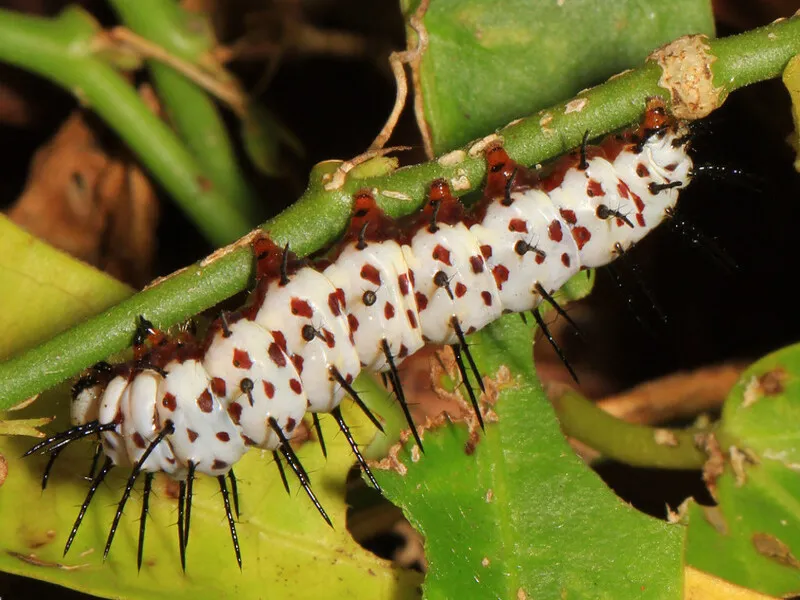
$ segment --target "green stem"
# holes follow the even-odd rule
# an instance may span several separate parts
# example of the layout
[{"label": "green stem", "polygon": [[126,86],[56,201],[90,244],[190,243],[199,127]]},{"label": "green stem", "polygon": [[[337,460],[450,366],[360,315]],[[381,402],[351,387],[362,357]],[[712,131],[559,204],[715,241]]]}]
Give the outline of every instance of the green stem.
[{"label": "green stem", "polygon": [[213,186],[207,186],[203,171],[169,128],[151,112],[126,80],[102,59],[94,55],[93,44],[102,30],[89,14],[79,8],[69,8],[54,19],[45,19],[0,9],[0,60],[36,73],[72,92],[82,104],[96,111],[136,153],[142,162],[173,197],[209,240],[218,246],[229,243],[248,231],[251,223]]},{"label": "green stem", "polygon": [[[85,367],[129,345],[137,316],[142,313],[162,327],[174,324],[246,288],[251,275],[252,261],[248,247],[238,247],[213,260],[194,266],[29,351],[0,364],[0,409],[8,407],[77,373]],[[455,165],[435,161],[399,169],[385,175],[359,179],[353,172],[339,190],[326,191],[321,184],[322,175],[336,168],[336,163],[322,163],[311,175],[310,185],[299,201],[262,227],[280,244],[289,243],[296,253],[304,255],[326,246],[341,234],[349,218],[353,192],[362,188],[372,189],[388,214],[395,217],[413,212],[422,205],[428,184],[436,178],[458,179],[469,183],[460,193],[476,190],[482,182],[486,166],[480,153]],[[658,86],[659,67],[650,63],[581,94],[587,102],[583,111],[566,112],[566,102],[545,111],[553,116],[545,132],[539,124],[542,113],[499,130],[509,154],[523,165],[536,164],[578,145],[587,128],[598,136],[638,120],[648,97],[667,93]],[[792,55],[800,53],[800,18],[795,17],[733,38],[710,42],[715,82],[728,93],[746,84],[779,76]],[[15,45],[0,33],[0,58],[8,56]],[[33,68],[30,61],[22,65],[42,73],[60,64],[53,56],[47,68]],[[39,41],[63,52],[63,45],[46,38]],[[63,37],[62,27],[50,28],[48,34]],[[10,13],[0,13],[0,32],[4,31],[3,20]],[[73,67],[70,61],[60,72]]]},{"label": "green stem", "polygon": [[553,401],[564,434],[577,440],[600,452],[603,457],[619,461],[633,466],[666,469],[701,469],[707,460],[706,454],[695,446],[695,436],[698,431],[655,428],[634,424],[615,418],[575,391],[568,391]]},{"label": "green stem", "polygon": [[[256,211],[255,196],[250,189],[241,170],[232,144],[216,104],[205,91],[171,67],[151,59],[148,63],[159,98],[168,116],[209,179],[236,209],[255,223],[255,217],[251,217]],[[202,16],[185,11],[175,0],[108,0],[124,24],[137,34],[153,42],[171,54],[191,63],[199,64],[213,48],[214,40],[210,25]]]}]

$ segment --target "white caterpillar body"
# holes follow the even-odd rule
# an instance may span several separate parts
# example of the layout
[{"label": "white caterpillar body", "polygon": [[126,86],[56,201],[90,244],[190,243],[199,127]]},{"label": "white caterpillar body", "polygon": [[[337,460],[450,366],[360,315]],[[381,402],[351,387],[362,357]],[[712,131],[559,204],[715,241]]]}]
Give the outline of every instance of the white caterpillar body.
[{"label": "white caterpillar body", "polygon": [[[485,202],[478,216],[450,222],[418,223],[416,229],[402,237],[365,238],[350,236],[327,267],[303,266],[263,282],[263,292],[251,309],[223,326],[213,327],[198,353],[182,356],[180,343],[148,357],[159,365],[131,365],[78,390],[73,405],[72,421],[78,426],[96,420],[109,428],[102,433],[103,452],[116,465],[135,465],[161,433],[162,439],[141,465],[143,471],[162,472],[182,481],[190,468],[214,476],[226,474],[250,446],[274,450],[291,437],[307,411],[319,414],[336,410],[350,384],[362,369],[385,372],[428,343],[458,344],[460,335],[479,330],[504,313],[534,310],[543,300],[542,288],[551,294],[580,269],[605,265],[646,235],[663,220],[690,179],[692,162],[686,152],[682,127],[672,124],[650,131],[640,143],[628,139],[610,160],[601,155],[586,157],[554,178],[532,185],[511,185]],[[444,182],[439,182],[438,202],[454,202]],[[163,435],[168,422],[174,431]]]}]

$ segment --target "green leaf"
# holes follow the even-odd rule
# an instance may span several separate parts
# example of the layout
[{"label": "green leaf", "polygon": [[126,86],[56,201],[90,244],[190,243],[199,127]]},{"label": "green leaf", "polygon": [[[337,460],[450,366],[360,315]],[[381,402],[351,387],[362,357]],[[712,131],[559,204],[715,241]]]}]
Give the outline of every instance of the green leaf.
[{"label": "green leaf", "polygon": [[5,216],[0,215],[0,289],[5,290],[0,296],[0,359],[33,346],[63,330],[82,319],[96,314],[131,295],[134,291],[124,284],[84,263],[79,261],[43,242],[18,227]]},{"label": "green leaf", "polygon": [[[242,514],[237,526],[244,566],[241,573],[237,567],[217,482],[205,476],[198,476],[192,510],[190,543],[187,552],[187,574],[181,573],[176,529],[178,484],[161,474],[155,479],[147,524],[144,563],[140,574],[135,567],[141,499],[141,481],[129,501],[108,560],[102,563],[102,551],[129,469],[114,469],[95,496],[69,555],[62,557],[62,550],[88,486],[84,479],[91,463],[92,443],[75,443],[58,459],[45,492],[39,489],[45,458],[18,459],[31,443],[19,438],[0,438],[0,456],[8,461],[8,474],[0,493],[0,570],[44,580],[100,596],[129,599],[163,597],[192,599],[234,597],[240,600],[263,598],[416,598],[421,574],[399,570],[360,547],[345,529],[345,479],[354,459],[348,445],[331,418],[322,418],[329,455],[326,462],[317,443],[306,443],[297,450],[303,465],[309,471],[318,497],[334,523],[334,530],[328,527],[292,477],[290,496],[285,492],[270,454],[253,449],[236,466]],[[371,435],[374,430],[362,415],[345,411],[354,432]]]},{"label": "green leaf", "polygon": [[[532,336],[516,315],[508,315],[470,338],[470,347],[482,373],[491,377],[490,397],[498,390],[493,407],[497,422],[488,424],[485,432],[470,438],[464,425],[443,425],[424,433],[425,455],[404,447],[397,454],[402,475],[396,469],[377,473],[386,495],[405,511],[410,520],[425,535],[429,570],[424,584],[425,598],[680,598],[682,586],[682,527],[655,520],[624,504],[578,459],[561,434],[552,409],[537,381],[531,360]],[[385,467],[399,464],[384,460]]]},{"label": "green leaf", "polygon": [[715,496],[719,508],[705,508],[695,504],[690,505],[686,557],[688,564],[739,585],[772,595],[789,596],[800,593],[800,435],[797,425],[800,420],[800,345],[794,345],[764,357],[744,372],[725,403],[718,437],[722,452],[726,454],[723,473],[715,480]]},{"label": "green leaf", "polygon": [[281,123],[277,119],[269,110],[251,103],[241,125],[241,133],[244,146],[248,156],[256,168],[263,174],[268,176],[277,177],[283,174],[280,163],[281,146],[285,145],[297,155],[301,157],[304,153],[302,145],[298,138]]},{"label": "green leaf", "polygon": [[[513,119],[567,98],[584,88],[601,82],[613,74],[640,63],[652,50],[684,34],[701,33],[714,34],[711,4],[706,0],[674,0],[670,2],[631,0],[575,0],[544,2],[525,0],[432,0],[423,21],[429,36],[429,46],[421,61],[420,76],[425,118],[431,130],[435,155],[483,135]],[[410,14],[420,3],[416,0],[402,0],[405,13]]]}]

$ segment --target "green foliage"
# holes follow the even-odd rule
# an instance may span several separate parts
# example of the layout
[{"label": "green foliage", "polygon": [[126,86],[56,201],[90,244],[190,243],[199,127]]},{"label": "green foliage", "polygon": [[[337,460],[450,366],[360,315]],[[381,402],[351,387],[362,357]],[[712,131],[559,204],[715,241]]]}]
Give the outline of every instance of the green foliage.
[{"label": "green foliage", "polygon": [[402,508],[415,526],[425,535],[429,570],[424,584],[425,598],[635,598],[672,599],[681,598],[683,528],[650,518],[625,505],[578,459],[561,434],[552,409],[537,380],[531,360],[532,336],[516,315],[509,315],[471,337],[471,348],[482,372],[491,379],[492,406],[497,422],[488,425],[486,432],[469,441],[466,426],[451,424],[424,432],[425,456],[404,448],[398,456],[408,473],[382,472],[379,479],[387,496]]},{"label": "green foliage", "polygon": [[[423,20],[431,42],[421,61],[421,92],[436,154],[455,148],[513,119],[575,95],[579,90],[601,82],[611,75],[640,63],[652,50],[684,34],[704,33],[713,37],[714,25],[710,3],[702,0],[676,0],[661,2],[582,0],[562,2],[531,2],[527,0],[505,0],[501,2],[487,2],[483,0],[433,0]],[[418,0],[403,0],[408,15],[419,4]]]},{"label": "green foliage", "polygon": [[725,455],[724,471],[711,471],[718,508],[708,508],[694,504],[690,507],[686,559],[692,566],[715,574],[731,582],[777,596],[793,596],[800,593],[800,450],[800,432],[797,425],[800,421],[800,345],[794,345],[764,357],[744,372],[725,404],[718,435],[720,459]]}]

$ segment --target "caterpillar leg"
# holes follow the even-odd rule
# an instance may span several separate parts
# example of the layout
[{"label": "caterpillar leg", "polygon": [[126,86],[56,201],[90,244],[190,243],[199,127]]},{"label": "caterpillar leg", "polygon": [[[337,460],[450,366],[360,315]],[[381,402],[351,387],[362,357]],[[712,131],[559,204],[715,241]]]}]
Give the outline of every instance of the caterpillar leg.
[{"label": "caterpillar leg", "polygon": [[185,522],[185,511],[187,488],[186,481],[179,481],[179,487],[178,510],[178,520],[177,524],[178,534],[179,552],[182,571],[185,573],[186,569],[186,563],[185,530],[184,526]]},{"label": "caterpillar leg", "polygon": [[90,486],[85,499],[80,509],[65,545],[63,554],[66,555],[72,544],[93,497],[98,488],[114,465],[110,458],[107,458],[103,466],[93,480]]},{"label": "caterpillar leg", "polygon": [[[312,413],[312,419],[313,423],[323,456],[327,459],[327,450],[322,431],[318,413]],[[284,483],[285,481],[285,475],[284,477]]]},{"label": "caterpillar leg", "polygon": [[583,337],[576,323],[568,314],[557,302],[551,294],[538,282],[537,282],[534,287],[538,293],[547,303],[551,305],[556,312],[569,323],[580,337]]},{"label": "caterpillar leg", "polygon": [[419,450],[424,453],[424,448],[413,419],[399,378],[399,373],[387,341],[383,340],[382,345],[383,349],[389,369],[387,373],[388,380],[391,384],[398,402],[400,405]]},{"label": "caterpillar leg", "polygon": [[364,472],[376,490],[381,491],[381,489],[366,461],[360,451],[357,444],[343,418],[340,407],[336,407],[331,413],[336,420],[341,430],[348,442],[356,458]]},{"label": "caterpillar leg", "polygon": [[143,489],[142,505],[139,530],[137,557],[137,568],[140,572],[143,558],[143,552],[147,517],[149,512],[149,502],[153,479],[155,474],[151,472],[147,472],[145,475],[144,490]]},{"label": "caterpillar leg", "polygon": [[136,480],[141,472],[144,464],[147,459],[156,447],[164,440],[166,436],[174,433],[174,426],[170,421],[165,426],[159,433],[156,438],[152,441],[134,466],[130,475],[124,491],[117,508],[114,519],[111,526],[103,554],[103,561],[107,558],[109,552],[126,503],[130,496]]},{"label": "caterpillar leg", "polygon": [[579,383],[578,377],[562,350],[556,342],[544,321],[537,307],[532,312],[534,319],[542,332],[568,371],[575,382]]},{"label": "caterpillar leg", "polygon": [[236,531],[235,523],[231,509],[231,505],[228,488],[226,483],[226,479],[224,475],[219,475],[217,478],[222,496],[224,508],[230,531],[238,566],[242,570],[242,561],[237,532]]},{"label": "caterpillar leg", "polygon": [[336,367],[331,367],[330,371],[333,377],[350,396],[362,411],[370,420],[377,429],[382,433],[384,432],[382,424],[361,399],[350,383],[343,377]]}]

